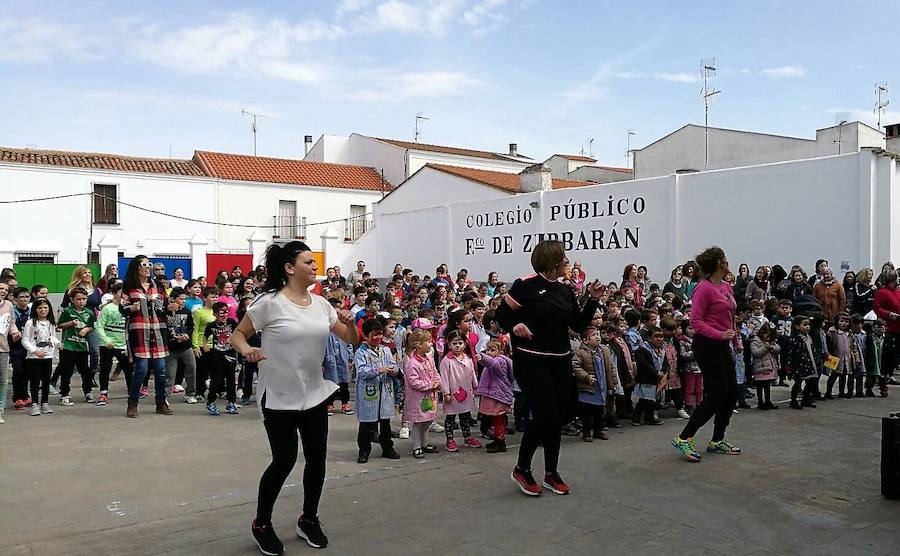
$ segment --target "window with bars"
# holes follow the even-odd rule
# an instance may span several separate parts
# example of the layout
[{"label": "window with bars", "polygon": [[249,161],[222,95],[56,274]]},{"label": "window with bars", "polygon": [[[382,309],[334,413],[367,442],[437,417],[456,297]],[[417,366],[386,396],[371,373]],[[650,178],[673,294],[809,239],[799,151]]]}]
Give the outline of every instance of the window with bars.
[{"label": "window with bars", "polygon": [[94,202],[94,224],[118,224],[117,199],[117,185],[113,184],[93,184]]},{"label": "window with bars", "polygon": [[19,264],[56,264],[56,253],[38,252],[15,252],[15,261]]}]

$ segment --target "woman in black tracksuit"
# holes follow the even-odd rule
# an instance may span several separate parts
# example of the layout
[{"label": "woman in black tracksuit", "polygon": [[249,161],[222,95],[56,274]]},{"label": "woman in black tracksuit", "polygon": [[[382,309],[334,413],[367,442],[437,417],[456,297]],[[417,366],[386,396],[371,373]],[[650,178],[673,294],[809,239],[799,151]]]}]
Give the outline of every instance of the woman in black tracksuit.
[{"label": "woman in black tracksuit", "polygon": [[527,422],[519,453],[518,462],[511,476],[525,495],[536,496],[542,492],[532,475],[531,462],[538,445],[544,444],[545,475],[542,486],[557,494],[568,494],[570,488],[557,473],[563,415],[568,414],[574,388],[569,333],[569,328],[581,334],[590,323],[598,305],[597,301],[604,287],[595,281],[587,289],[591,297],[580,309],[573,289],[559,282],[557,278],[562,277],[568,264],[562,242],[557,241],[543,241],[536,245],[531,256],[531,262],[536,274],[515,281],[497,311],[497,318],[503,328],[511,332],[515,376],[525,398],[526,407],[533,417]]}]

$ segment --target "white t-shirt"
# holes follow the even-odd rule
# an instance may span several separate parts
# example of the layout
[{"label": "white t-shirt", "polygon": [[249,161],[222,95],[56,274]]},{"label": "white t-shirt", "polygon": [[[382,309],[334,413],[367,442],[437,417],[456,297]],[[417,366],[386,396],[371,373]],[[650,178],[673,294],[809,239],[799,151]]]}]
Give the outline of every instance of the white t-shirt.
[{"label": "white t-shirt", "polygon": [[298,306],[280,292],[262,294],[247,308],[247,314],[255,329],[262,332],[261,350],[267,359],[259,362],[259,372],[257,388],[257,398],[259,406],[265,396],[265,408],[276,410],[305,410],[318,406],[334,393],[338,387],[334,382],[323,379],[322,367],[327,341],[332,327],[337,321],[337,312],[322,296],[313,295],[310,306]]}]

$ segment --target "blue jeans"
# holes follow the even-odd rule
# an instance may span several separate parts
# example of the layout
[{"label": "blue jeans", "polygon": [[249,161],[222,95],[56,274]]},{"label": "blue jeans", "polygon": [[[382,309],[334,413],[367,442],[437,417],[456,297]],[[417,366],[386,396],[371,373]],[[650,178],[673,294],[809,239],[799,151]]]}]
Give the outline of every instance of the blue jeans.
[{"label": "blue jeans", "polygon": [[166,359],[151,359],[134,357],[134,371],[129,390],[129,399],[139,399],[143,381],[148,372],[148,368],[152,367],[154,373],[155,395],[156,401],[165,401],[166,397],[165,393],[166,387]]}]

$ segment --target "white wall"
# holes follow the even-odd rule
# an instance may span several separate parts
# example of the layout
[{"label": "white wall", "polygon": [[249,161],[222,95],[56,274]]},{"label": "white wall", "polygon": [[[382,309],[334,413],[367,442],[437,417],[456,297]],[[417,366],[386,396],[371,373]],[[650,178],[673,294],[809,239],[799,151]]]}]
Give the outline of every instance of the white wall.
[{"label": "white wall", "polygon": [[[117,184],[119,200],[141,207],[201,220],[216,221],[215,182],[209,178],[187,177],[15,164],[0,164],[0,199],[10,200],[92,192],[93,183]],[[57,263],[84,262],[86,255],[91,216],[90,195],[16,205],[10,204],[0,205],[0,229],[10,247],[18,252],[58,252]],[[212,240],[216,237],[215,226],[175,219],[119,205],[119,225],[94,225],[93,236],[94,250],[99,251],[97,244],[108,233],[120,242],[118,251],[124,251],[129,257],[138,254],[189,254],[188,240],[198,233]]]},{"label": "white wall", "polygon": [[593,166],[581,166],[569,174],[568,179],[583,181],[590,181],[596,183],[607,183],[630,180],[634,177],[632,173],[616,171]]},{"label": "white wall", "polygon": [[375,208],[376,215],[384,213],[405,211],[425,206],[501,198],[513,195],[501,190],[431,168],[423,168],[377,204]]},{"label": "white wall", "polygon": [[550,168],[552,177],[558,179],[569,179],[569,161],[563,157],[555,155],[545,161],[544,164]]}]

